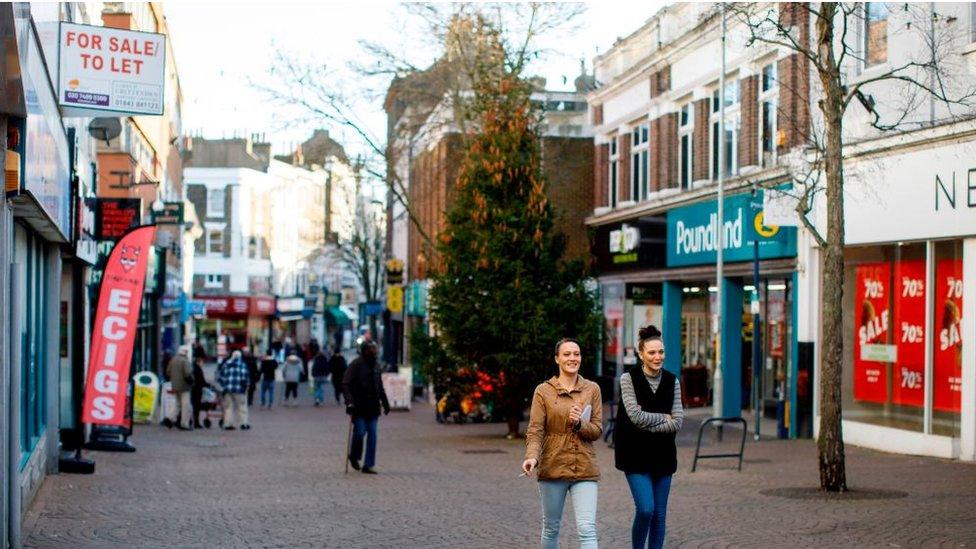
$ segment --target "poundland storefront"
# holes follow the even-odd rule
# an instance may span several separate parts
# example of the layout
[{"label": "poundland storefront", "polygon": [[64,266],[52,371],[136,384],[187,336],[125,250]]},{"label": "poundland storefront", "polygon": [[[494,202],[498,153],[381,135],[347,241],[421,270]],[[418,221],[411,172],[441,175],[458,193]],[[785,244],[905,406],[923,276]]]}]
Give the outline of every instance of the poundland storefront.
[{"label": "poundland storefront", "polygon": [[[760,208],[754,210],[750,193],[725,197],[723,230],[725,242],[722,304],[718,303],[716,282],[717,200],[702,200],[622,222],[596,227],[595,255],[598,263],[608,337],[604,349],[603,374],[618,373],[636,362],[635,334],[639,327],[650,323],[661,326],[667,351],[666,368],[681,376],[685,406],[711,406],[718,397],[723,416],[735,416],[757,404],[767,416],[780,419],[780,436],[810,436],[812,430],[810,371],[798,372],[796,326],[796,228],[764,227]],[[758,290],[753,278],[754,241],[758,241],[759,273]],[[721,306],[723,348],[716,350],[717,316]],[[758,369],[754,371],[753,337],[759,337]],[[755,324],[752,305],[754,290],[758,301],[760,324]],[[717,377],[716,362],[722,364]]]}]

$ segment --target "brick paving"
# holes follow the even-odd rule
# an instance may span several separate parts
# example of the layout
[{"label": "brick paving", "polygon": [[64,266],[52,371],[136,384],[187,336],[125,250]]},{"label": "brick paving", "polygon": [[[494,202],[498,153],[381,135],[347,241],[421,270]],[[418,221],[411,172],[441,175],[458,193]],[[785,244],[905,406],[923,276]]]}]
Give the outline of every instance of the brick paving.
[{"label": "brick paving", "polygon": [[[413,412],[394,412],[380,420],[378,476],[342,472],[348,421],[339,407],[312,408],[306,396],[302,407],[252,411],[253,430],[246,432],[198,431],[187,433],[155,426],[138,426],[133,440],[139,451],[134,454],[93,453],[98,467],[94,476],[57,475],[47,479],[28,514],[24,528],[26,547],[167,547],[520,548],[537,547],[541,512],[535,480],[517,477],[524,443],[503,439],[504,425],[436,425],[430,406],[415,403]],[[695,424],[703,412],[693,412],[680,439],[680,470],[674,480],[669,508],[668,547],[976,547],[976,466],[966,463],[886,454],[848,447],[848,475],[853,489],[902,491],[904,497],[878,500],[825,501],[818,499],[790,499],[762,493],[769,489],[816,486],[816,448],[812,441],[747,441],[743,472],[736,472],[732,461],[717,460],[701,463],[698,472],[690,473]],[[602,468],[598,528],[602,547],[628,547],[632,504],[624,476],[612,467],[612,451],[601,442],[597,447]],[[571,505],[567,505],[561,546],[576,547]],[[727,429],[724,445],[732,444],[735,432]]]}]

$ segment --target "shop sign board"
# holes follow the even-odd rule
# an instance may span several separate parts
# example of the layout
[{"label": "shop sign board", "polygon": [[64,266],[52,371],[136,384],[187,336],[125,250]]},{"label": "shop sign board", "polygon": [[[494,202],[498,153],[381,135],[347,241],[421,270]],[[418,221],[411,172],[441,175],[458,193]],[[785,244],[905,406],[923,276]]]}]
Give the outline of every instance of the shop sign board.
[{"label": "shop sign board", "polygon": [[152,214],[153,223],[159,225],[163,224],[180,225],[184,222],[184,202],[165,202],[162,211],[158,212],[153,211]]},{"label": "shop sign board", "polygon": [[121,237],[131,228],[139,224],[142,210],[141,199],[137,198],[97,198],[96,236],[97,240],[115,240]]},{"label": "shop sign board", "polygon": [[71,228],[72,216],[72,186],[70,182],[69,157],[69,146],[56,99],[53,94],[40,50],[32,32],[26,42],[26,56],[21,55],[27,115],[23,138],[24,153],[23,164],[23,177],[24,187],[35,199],[50,219],[57,226],[66,243],[72,234]]},{"label": "shop sign board", "polygon": [[342,294],[338,292],[330,292],[326,294],[325,303],[325,308],[339,307],[341,303],[342,299]]},{"label": "shop sign board", "polygon": [[250,297],[250,314],[258,316],[274,316],[276,304],[275,302],[275,298],[271,297]]},{"label": "shop sign board", "polygon": [[940,411],[960,413],[961,409],[962,383],[962,356],[961,323],[962,319],[963,265],[961,259],[943,259],[936,262],[935,285],[935,328],[938,332],[934,334],[933,409]]},{"label": "shop sign board", "polygon": [[386,261],[386,270],[387,284],[390,285],[402,284],[403,280],[404,261],[394,258]]},{"label": "shop sign board", "polygon": [[894,362],[890,352],[884,348],[888,346],[891,322],[889,299],[891,268],[888,262],[861,264],[856,267],[855,308],[855,325],[853,357],[853,394],[856,401],[883,403],[888,402],[887,362]]},{"label": "shop sign board", "polygon": [[106,111],[123,116],[148,115],[162,115],[164,111],[166,36],[161,34],[62,22],[59,35],[59,63],[58,102],[70,116],[103,116]]},{"label": "shop sign board", "polygon": [[425,281],[415,281],[407,286],[406,310],[408,315],[422,317],[427,315],[427,289]]},{"label": "shop sign board", "polygon": [[924,405],[925,340],[924,331],[925,327],[926,275],[926,263],[924,259],[901,260],[895,264],[894,285],[894,338],[898,347],[898,354],[893,371],[892,402],[897,405],[920,407]]},{"label": "shop sign board", "polygon": [[601,272],[608,272],[663,267],[663,249],[666,239],[664,218],[660,216],[645,216],[623,222],[597,227],[595,231],[594,250],[597,264]]},{"label": "shop sign board", "polygon": [[[962,140],[949,145],[914,149],[880,158],[866,158],[845,162],[845,241],[846,245],[957,237],[976,234],[976,157],[971,140]],[[823,228],[825,202],[821,195],[818,204],[818,226]]]},{"label": "shop sign board", "polygon": [[305,307],[305,301],[304,297],[296,296],[297,297],[277,298],[277,311],[280,313],[301,312]]},{"label": "shop sign board", "polygon": [[203,302],[207,316],[218,315],[247,315],[249,308],[249,297],[219,297],[203,296],[198,299]]},{"label": "shop sign board", "polygon": [[[730,262],[753,260],[753,241],[758,239],[760,260],[796,256],[796,227],[770,227],[763,222],[763,212],[752,208],[750,194],[725,197],[722,226],[723,234],[724,261]],[[667,212],[667,267],[673,267],[716,263],[719,226],[717,212],[717,199],[687,206],[675,208]]]},{"label": "shop sign board", "polygon": [[390,312],[395,314],[403,311],[404,292],[402,286],[388,286],[387,291],[387,308]]},{"label": "shop sign board", "polygon": [[93,266],[97,261],[96,216],[97,200],[93,197],[89,197],[82,187],[76,200],[77,206],[75,228],[75,256]]}]

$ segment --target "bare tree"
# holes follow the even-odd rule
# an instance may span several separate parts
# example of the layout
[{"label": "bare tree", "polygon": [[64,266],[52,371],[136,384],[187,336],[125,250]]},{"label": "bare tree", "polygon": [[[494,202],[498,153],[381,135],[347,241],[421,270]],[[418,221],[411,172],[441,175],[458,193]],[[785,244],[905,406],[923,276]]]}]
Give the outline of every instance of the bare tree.
[{"label": "bare tree", "polygon": [[[417,49],[436,52],[436,61],[424,65],[402,53],[376,42],[360,42],[365,60],[349,64],[357,78],[353,83],[339,70],[278,50],[270,70],[274,84],[253,84],[277,104],[297,108],[299,121],[321,123],[349,130],[367,154],[362,168],[366,174],[386,182],[393,200],[401,205],[427,248],[434,249],[433,235],[428,235],[409,200],[408,182],[395,167],[400,158],[411,158],[414,144],[448,127],[463,134],[468,131],[465,98],[470,86],[478,49],[484,47],[484,37],[477,36],[478,26],[471,23],[478,18],[487,20],[500,30],[505,53],[511,63],[521,69],[549,53],[535,46],[539,36],[559,29],[570,30],[583,10],[583,4],[528,3],[524,4],[418,4],[403,4],[407,18],[418,23],[420,31],[415,40]],[[385,103],[391,91],[410,108],[383,136],[370,129],[358,108],[356,98],[369,97]],[[435,118],[434,113],[449,113]]]},{"label": "bare tree", "polygon": [[[844,447],[841,424],[843,345],[842,298],[844,290],[844,115],[856,104],[871,114],[871,125],[880,133],[916,125],[937,123],[933,116],[927,118],[918,116],[926,100],[947,106],[951,116],[971,103],[976,94],[971,82],[958,81],[953,76],[966,74],[953,66],[953,48],[960,46],[950,22],[923,4],[899,4],[899,28],[873,27],[865,3],[826,3],[738,4],[728,7],[732,16],[748,28],[748,45],[763,44],[791,52],[814,85],[792,85],[780,89],[806,106],[808,115],[813,98],[820,116],[805,125],[807,130],[786,162],[792,173],[799,218],[821,249],[823,257],[823,278],[821,331],[820,420],[818,447],[821,490],[839,492],[847,490]],[[859,75],[858,69],[869,64],[868,50],[885,47],[889,35],[926,45],[903,60],[893,61],[877,72]],[[819,193],[825,193],[826,233],[816,224],[813,218]],[[887,106],[870,94],[887,86]]]}]

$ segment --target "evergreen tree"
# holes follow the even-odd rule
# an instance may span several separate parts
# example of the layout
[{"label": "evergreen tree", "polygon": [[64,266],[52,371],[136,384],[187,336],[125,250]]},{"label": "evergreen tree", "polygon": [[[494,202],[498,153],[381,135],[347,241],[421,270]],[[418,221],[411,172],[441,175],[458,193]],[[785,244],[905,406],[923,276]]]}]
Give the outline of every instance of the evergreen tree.
[{"label": "evergreen tree", "polygon": [[530,103],[531,85],[520,77],[521,66],[508,63],[496,32],[488,28],[473,71],[472,96],[466,110],[475,130],[466,137],[466,151],[454,191],[454,202],[447,214],[446,230],[439,237],[439,258],[430,292],[432,315],[439,342],[460,368],[477,369],[499,380],[500,402],[506,409],[510,435],[518,435],[519,421],[535,386],[555,371],[553,344],[562,337],[577,337],[583,345],[585,367],[593,367],[601,323],[593,293],[586,289],[582,263],[562,261],[565,237],[553,233],[552,208],[547,198],[538,131],[539,117]]}]

